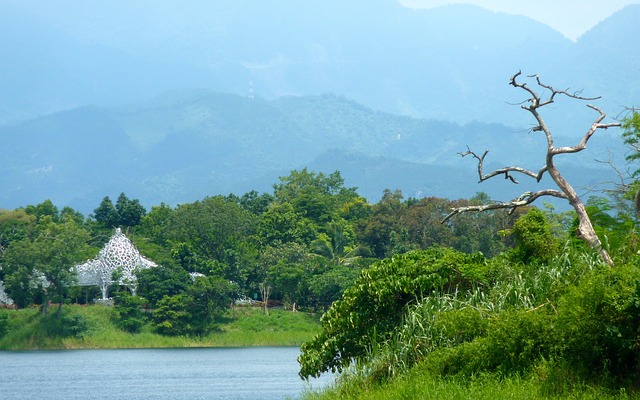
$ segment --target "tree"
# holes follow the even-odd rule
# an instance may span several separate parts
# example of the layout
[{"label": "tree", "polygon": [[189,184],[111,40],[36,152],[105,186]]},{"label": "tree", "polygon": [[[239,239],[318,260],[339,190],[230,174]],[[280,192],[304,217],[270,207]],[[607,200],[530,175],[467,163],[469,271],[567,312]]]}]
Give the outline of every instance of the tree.
[{"label": "tree", "polygon": [[42,299],[43,311],[46,315],[48,302],[55,296],[58,303],[57,316],[61,315],[64,296],[67,290],[75,281],[75,274],[71,272],[71,267],[89,257],[89,232],[82,226],[78,224],[71,215],[56,223],[50,215],[44,215],[38,223],[37,236],[32,239],[26,237],[10,244],[4,258],[4,264],[7,269],[6,283],[8,293],[19,306],[26,306],[35,299],[39,291],[45,297]]},{"label": "tree", "polygon": [[94,215],[94,219],[99,223],[110,229],[117,227],[119,222],[119,217],[118,212],[115,207],[109,196],[105,196],[98,207],[93,211]]},{"label": "tree", "polygon": [[[623,120],[622,125],[623,130],[622,137],[624,139],[624,143],[630,147],[633,151],[626,156],[625,159],[630,162],[636,161],[640,159],[640,112],[634,110],[634,111]],[[632,177],[637,178],[640,174],[640,168],[639,168],[632,172]]]},{"label": "tree", "polygon": [[138,199],[130,199],[125,193],[121,193],[118,198],[115,205],[108,196],[104,197],[99,206],[94,211],[94,219],[104,227],[112,229],[119,226],[132,227],[140,225],[142,219],[146,214],[146,210],[140,203]]},{"label": "tree", "polygon": [[118,223],[122,226],[131,227],[140,225],[142,218],[145,216],[146,212],[145,208],[141,205],[138,199],[129,199],[125,193],[121,193],[118,198],[115,207],[119,217]]},{"label": "tree", "polygon": [[26,213],[35,216],[38,221],[43,217],[48,216],[55,222],[58,222],[60,217],[58,209],[51,200],[48,199],[43,202],[37,205],[30,205],[24,208]]},{"label": "tree", "polygon": [[344,180],[338,171],[328,175],[321,173],[308,172],[306,168],[300,171],[292,171],[289,176],[280,178],[281,183],[274,185],[274,196],[277,201],[283,203],[288,202],[292,204],[296,212],[301,214],[318,224],[322,225],[334,219],[337,215],[342,205],[359,197],[355,188],[344,188]]},{"label": "tree", "polygon": [[613,127],[619,127],[621,123],[602,123],[607,115],[591,103],[586,106],[595,111],[598,115],[579,143],[573,146],[558,147],[554,146],[554,138],[549,127],[540,113],[540,109],[555,102],[557,97],[562,96],[577,100],[589,101],[598,99],[598,97],[589,98],[580,96],[578,92],[570,93],[566,90],[558,90],[542,82],[537,75],[528,77],[534,79],[542,94],[537,92],[527,84],[518,81],[520,71],[510,78],[511,85],[524,91],[530,96],[520,106],[535,118],[535,125],[532,129],[533,132],[544,132],[547,144],[547,149],[544,166],[537,172],[517,166],[504,167],[487,174],[483,172],[484,161],[489,150],[479,155],[470,149],[460,154],[462,157],[471,156],[477,160],[478,164],[477,168],[480,182],[490,179],[497,176],[502,176],[514,183],[519,183],[513,173],[525,175],[539,182],[545,173],[549,175],[558,189],[546,189],[533,192],[525,192],[517,198],[508,202],[504,202],[455,208],[444,218],[443,222],[457,214],[472,211],[481,211],[499,209],[514,209],[527,205],[544,196],[551,196],[567,200],[576,212],[579,224],[575,234],[590,247],[598,251],[603,261],[613,267],[613,261],[596,233],[583,203],[576,191],[560,172],[555,163],[555,156],[563,154],[571,154],[583,151],[586,147],[590,139],[598,130]]},{"label": "tree", "polygon": [[271,296],[275,299],[283,300],[288,303],[295,303],[300,304],[304,302],[307,288],[306,280],[310,274],[310,270],[309,265],[311,256],[307,247],[301,244],[294,242],[288,242],[286,243],[278,243],[273,246],[267,246],[264,250],[258,264],[262,273],[260,277],[264,280],[264,284],[259,287],[260,291],[263,295],[263,300],[266,292],[262,289],[269,287],[269,292],[267,298]]},{"label": "tree", "polygon": [[513,255],[516,260],[528,264],[535,260],[539,260],[545,262],[550,260],[556,253],[559,247],[558,244],[552,234],[551,227],[547,221],[542,211],[534,208],[517,220],[510,232],[514,238],[516,245],[512,252]]},{"label": "tree", "polygon": [[152,320],[157,331],[161,334],[173,336],[188,334],[190,333],[190,323],[192,316],[189,310],[189,305],[192,301],[188,294],[183,293],[171,296],[164,296],[157,304],[152,313]]},{"label": "tree", "polygon": [[59,223],[47,220],[41,234],[33,241],[32,253],[37,262],[36,267],[38,271],[42,273],[44,277],[49,283],[49,287],[46,291],[46,298],[44,304],[45,313],[48,300],[51,294],[56,295],[58,302],[57,317],[61,315],[65,292],[76,280],[75,274],[71,270],[72,266],[87,258],[89,247],[87,243],[89,239],[89,233],[75,222],[70,216]]},{"label": "tree", "polygon": [[126,291],[120,293],[115,297],[113,311],[113,317],[118,327],[129,333],[139,333],[141,330],[145,322],[145,316],[141,310],[142,300],[139,296],[132,296]]},{"label": "tree", "polygon": [[190,322],[191,334],[200,335],[206,334],[211,328],[217,316],[221,315],[223,311],[229,307],[237,290],[237,286],[222,277],[200,276],[195,278],[194,282],[190,285],[187,292],[191,301],[189,311],[192,317]]},{"label": "tree", "polygon": [[226,252],[252,234],[255,228],[255,216],[243,209],[237,204],[226,199],[222,196],[207,197],[201,201],[178,206],[171,215],[167,235],[169,239],[175,242],[183,242],[189,244],[197,254],[204,256],[213,260],[224,261]]},{"label": "tree", "polygon": [[251,212],[256,215],[260,215],[266,211],[269,205],[274,199],[272,195],[265,193],[259,194],[257,191],[253,190],[246,193],[241,197],[237,199],[239,205],[246,210]]},{"label": "tree", "polygon": [[184,292],[191,283],[191,279],[188,273],[182,268],[174,263],[167,262],[155,268],[151,269],[145,269],[137,272],[138,284],[138,293],[150,302],[153,306],[164,297],[176,295]]},{"label": "tree", "polygon": [[[640,159],[640,113],[634,109],[633,112],[624,119],[622,124],[623,132],[622,136],[624,140],[624,143],[630,147],[632,151],[625,157],[626,161],[630,162],[635,162]],[[635,185],[631,185],[631,189],[635,189],[633,194],[634,196],[634,206],[636,215],[640,214],[640,189],[638,183],[638,177],[640,177],[640,168],[637,168],[631,173],[631,177],[636,180]]]},{"label": "tree", "polygon": [[269,316],[268,305],[269,297],[271,293],[271,287],[267,282],[263,282],[259,284],[259,287],[263,303],[265,315]]},{"label": "tree", "polygon": [[400,222],[406,210],[406,205],[402,202],[403,196],[400,190],[392,191],[385,189],[381,200],[372,207],[372,211],[368,218],[362,219],[356,225],[361,242],[369,248],[377,258],[383,258],[392,255],[393,251],[393,247],[392,238],[401,231],[401,226]]},{"label": "tree", "polygon": [[5,253],[11,243],[27,238],[31,234],[35,227],[36,217],[21,209],[11,211],[0,211],[0,265],[2,264],[2,260]]},{"label": "tree", "polygon": [[285,243],[294,242],[304,244],[308,244],[317,237],[317,225],[312,221],[296,211],[291,203],[287,202],[273,202],[268,208],[260,217],[258,221],[257,232],[258,240],[262,246],[266,246],[278,243]]},{"label": "tree", "polygon": [[33,303],[38,293],[37,283],[34,278],[36,266],[36,260],[32,255],[32,241],[26,237],[19,240],[13,241],[6,250],[3,257],[3,271],[4,275],[5,291],[18,307],[26,307]]},{"label": "tree", "polygon": [[318,255],[324,257],[334,265],[340,265],[351,266],[363,256],[370,254],[365,248],[358,246],[354,243],[354,234],[352,226],[343,221],[333,221],[326,226],[326,233],[322,233],[311,245],[313,252]]}]

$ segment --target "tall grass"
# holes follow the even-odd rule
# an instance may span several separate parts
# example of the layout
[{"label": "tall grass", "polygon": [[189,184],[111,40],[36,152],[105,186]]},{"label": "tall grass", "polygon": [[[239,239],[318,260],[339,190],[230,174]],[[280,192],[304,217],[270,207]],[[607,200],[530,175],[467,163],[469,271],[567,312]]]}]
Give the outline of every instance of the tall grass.
[{"label": "tall grass", "polygon": [[[546,264],[532,265],[513,265],[505,259],[495,258],[495,277],[490,285],[479,284],[468,290],[445,294],[434,293],[407,309],[403,321],[386,343],[372,343],[366,361],[356,364],[340,377],[336,386],[321,393],[309,393],[306,399],[515,399],[618,399],[633,398],[614,380],[586,380],[566,361],[552,358],[572,350],[548,337],[556,329],[563,329],[552,322],[562,306],[566,319],[567,309],[581,304],[566,301],[583,301],[575,293],[577,287],[587,287],[593,276],[605,276],[610,270],[595,254],[574,249],[568,243],[563,252]],[[630,278],[640,280],[639,274],[631,272]],[[626,279],[625,271],[613,280]]]},{"label": "tall grass", "polygon": [[386,384],[373,384],[369,381],[349,379],[343,379],[333,386],[322,391],[305,393],[304,400],[429,400],[492,400],[501,399],[524,400],[621,400],[636,398],[623,390],[613,391],[594,386],[583,385],[561,393],[549,395],[543,389],[543,385],[534,377],[523,378],[519,376],[501,377],[490,374],[478,376],[468,379],[462,379],[433,377],[423,370],[418,368]]}]

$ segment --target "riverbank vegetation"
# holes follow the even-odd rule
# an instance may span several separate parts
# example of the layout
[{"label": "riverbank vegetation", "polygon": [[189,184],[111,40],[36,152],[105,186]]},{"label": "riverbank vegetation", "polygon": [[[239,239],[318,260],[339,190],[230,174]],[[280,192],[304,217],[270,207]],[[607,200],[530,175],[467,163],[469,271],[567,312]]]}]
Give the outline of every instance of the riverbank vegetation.
[{"label": "riverbank vegetation", "polygon": [[70,268],[95,257],[119,226],[144,257],[157,263],[158,267],[136,271],[137,290],[134,296],[127,287],[118,285],[118,271],[112,276],[108,294],[112,299],[114,324],[127,333],[139,333],[146,329],[165,336],[204,337],[217,328],[215,320],[229,312],[233,304],[268,304],[265,314],[274,306],[314,313],[324,311],[374,262],[415,249],[424,249],[436,244],[469,253],[479,252],[491,256],[511,247],[511,239],[497,233],[509,229],[522,213],[495,212],[491,214],[465,215],[443,226],[439,222],[452,206],[491,202],[487,195],[479,194],[471,200],[451,200],[437,198],[405,199],[399,191],[385,191],[379,204],[371,204],[357,194],[356,189],[345,187],[339,172],[328,175],[305,170],[292,172],[275,185],[273,194],[250,192],[243,195],[216,196],[174,207],[162,204],[147,211],[139,202],[122,193],[114,204],[107,195],[88,218],[68,207],[60,209],[49,200],[14,210],[0,211],[0,280],[12,306],[21,309],[39,306],[43,318],[49,314],[49,304],[56,304],[55,318],[61,319],[66,306],[91,304],[101,295],[99,287],[81,286]]},{"label": "riverbank vegetation", "polygon": [[[554,216],[534,208],[518,219],[509,231],[515,246],[491,257],[438,247],[396,255],[374,264],[355,281],[322,317],[323,333],[303,345],[300,360],[302,377],[317,376],[327,371],[341,371],[339,382],[326,392],[307,396],[314,399],[479,398],[567,398],[638,398],[640,390],[640,236],[637,229],[639,205],[637,181],[612,195],[619,201],[617,208],[604,199],[590,199],[585,209],[589,223],[602,241],[601,246],[585,246],[580,227],[586,219],[575,216],[563,227]],[[627,123],[625,136],[636,145],[640,130],[636,114]]]},{"label": "riverbank vegetation", "polygon": [[[445,220],[452,208],[495,203],[485,194],[456,202],[440,198],[405,199],[400,192],[385,191],[380,203],[371,204],[344,185],[339,173],[318,174],[303,169],[281,178],[273,193],[218,196],[174,207],[162,204],[149,211],[122,193],[114,205],[107,196],[88,219],[71,209],[59,209],[49,201],[0,214],[1,275],[6,291],[18,309],[0,312],[0,346],[6,348],[152,347],[302,344],[300,377],[307,378],[329,371],[341,372],[338,385],[326,394],[334,398],[414,398],[438,389],[456,399],[477,392],[479,397],[522,397],[529,396],[576,398],[605,398],[640,393],[640,236],[637,231],[638,217],[633,205],[638,183],[586,201],[584,209],[610,260],[602,257],[602,248],[589,247],[580,235],[582,220],[573,211],[558,213],[549,205],[464,214]],[[116,226],[122,226],[142,253],[161,266],[137,272],[138,292],[134,295],[114,284],[113,307],[89,305],[98,293],[97,288],[76,286],[68,264],[94,257]],[[256,301],[279,308],[234,307]],[[320,329],[310,314],[323,312]],[[58,305],[56,313],[47,312],[50,302]]]},{"label": "riverbank vegetation", "polygon": [[112,308],[98,305],[89,306],[72,305],[65,307],[60,319],[54,315],[42,317],[38,308],[0,311],[0,316],[6,316],[6,334],[0,336],[0,349],[7,350],[63,349],[146,348],[197,347],[295,346],[299,346],[320,331],[319,314],[299,312],[295,313],[282,309],[271,309],[268,318],[261,309],[253,307],[239,307],[224,314],[216,320],[215,328],[204,336],[170,336],[157,333],[151,324],[144,324],[138,333],[130,333],[121,329],[114,319]]}]

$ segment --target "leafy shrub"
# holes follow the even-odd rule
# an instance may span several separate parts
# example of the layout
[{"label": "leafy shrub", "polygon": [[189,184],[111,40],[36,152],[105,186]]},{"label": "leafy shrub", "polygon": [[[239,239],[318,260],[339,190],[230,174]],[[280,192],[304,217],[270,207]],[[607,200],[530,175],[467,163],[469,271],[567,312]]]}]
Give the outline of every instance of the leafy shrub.
[{"label": "leafy shrub", "polygon": [[157,303],[156,308],[152,313],[152,317],[156,330],[161,334],[173,336],[190,334],[189,326],[192,316],[188,309],[188,305],[191,301],[190,296],[183,294],[179,294],[172,296],[165,296]]},{"label": "leafy shrub", "polygon": [[511,230],[516,245],[512,252],[513,259],[520,262],[529,263],[536,261],[543,262],[549,262],[558,251],[559,247],[552,233],[552,229],[543,212],[533,207],[529,212],[518,219]]},{"label": "leafy shrub", "polygon": [[117,326],[127,332],[132,333],[139,333],[146,322],[146,319],[141,309],[142,303],[142,299],[137,296],[133,296],[126,292],[121,292],[116,297],[114,301],[113,318]]},{"label": "leafy shrub", "polygon": [[634,266],[619,266],[589,275],[579,284],[571,288],[558,304],[557,329],[559,351],[565,360],[587,378],[597,378],[607,374],[623,380],[637,379],[640,362],[640,354],[637,347],[640,342],[640,272]]},{"label": "leafy shrub", "polygon": [[322,318],[323,332],[311,341],[304,344],[299,359],[301,366],[300,375],[304,377],[317,376],[326,370],[340,371],[354,360],[363,359],[372,343],[385,343],[402,320],[407,306],[413,304],[426,297],[470,289],[479,284],[489,284],[490,276],[485,258],[480,254],[469,255],[445,248],[434,247],[428,250],[397,255],[374,264],[371,268],[363,271],[352,287],[346,290],[341,300],[335,302]]},{"label": "leafy shrub", "polygon": [[52,337],[74,337],[80,339],[84,338],[89,329],[89,324],[84,316],[76,314],[72,315],[64,314],[59,317],[56,314],[43,316],[39,322],[41,331],[47,336]]},{"label": "leafy shrub", "polygon": [[90,327],[88,322],[84,316],[78,314],[66,317],[65,316],[61,317],[62,323],[64,327],[62,331],[63,336],[69,336],[81,339],[85,338]]}]

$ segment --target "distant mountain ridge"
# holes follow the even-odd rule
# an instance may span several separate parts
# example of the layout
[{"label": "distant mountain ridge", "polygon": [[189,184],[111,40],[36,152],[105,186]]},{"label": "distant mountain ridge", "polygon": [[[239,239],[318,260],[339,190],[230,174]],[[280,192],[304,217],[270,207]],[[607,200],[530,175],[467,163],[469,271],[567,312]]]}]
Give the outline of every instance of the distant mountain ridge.
[{"label": "distant mountain ridge", "polygon": [[[0,88],[0,121],[17,121],[55,111],[87,105],[115,105],[146,98],[168,90],[199,87],[243,95],[251,91],[267,100],[287,95],[302,96],[337,93],[373,109],[397,114],[465,123],[477,121],[520,126],[522,119],[509,111],[508,103],[517,103],[522,98],[507,85],[508,78],[518,70],[539,74],[550,84],[583,91],[590,96],[602,96],[606,110],[616,114],[625,106],[637,105],[640,92],[637,67],[639,63],[640,5],[628,6],[600,23],[574,43],[549,27],[525,17],[496,13],[475,6],[453,5],[427,10],[406,9],[393,0],[304,2],[284,0],[270,2],[268,7],[258,0],[228,2],[185,2],[181,12],[194,20],[187,25],[175,21],[168,10],[158,9],[154,15],[144,15],[140,5],[87,4],[82,24],[58,10],[59,6],[43,4],[37,10],[17,3],[0,6],[0,38],[11,38],[0,43]],[[561,116],[563,129],[580,122],[588,113],[581,111]],[[158,34],[137,40],[138,23]],[[107,24],[116,15],[127,16],[115,29]]]},{"label": "distant mountain ridge", "polygon": [[[85,107],[58,113],[0,129],[0,187],[0,208],[12,208],[40,202],[48,198],[61,205],[70,205],[88,214],[105,195],[116,196],[123,191],[148,206],[166,203],[173,205],[197,200],[209,195],[233,193],[239,195],[251,190],[270,192],[273,184],[292,170],[306,167],[327,174],[339,169],[349,186],[359,187],[359,193],[371,201],[378,201],[384,189],[400,189],[409,197],[434,196],[451,198],[470,197],[481,190],[498,199],[514,196],[524,189],[498,181],[478,185],[474,160],[461,160],[457,152],[464,151],[467,145],[479,151],[491,149],[486,168],[514,163],[534,170],[540,167],[545,147],[543,137],[498,124],[473,123],[462,126],[453,123],[404,117],[376,111],[344,98],[331,95],[281,98],[272,100],[197,90],[171,93],[139,104],[112,108]],[[599,132],[585,157],[571,157],[567,162],[577,185],[589,185],[611,179],[612,171],[597,166],[593,158],[607,159],[608,151],[621,152],[621,141],[615,132]],[[558,143],[572,139],[558,137]]]},{"label": "distant mountain ridge", "polygon": [[[178,13],[168,5],[149,8],[138,2],[87,2],[70,9],[58,2],[8,2],[0,4],[0,207],[12,208],[49,199],[90,213],[105,195],[116,196],[123,191],[147,204],[192,202],[207,195],[269,190],[279,177],[306,166],[325,172],[341,171],[349,186],[358,186],[362,195],[375,202],[385,188],[402,190],[407,196],[469,197],[481,190],[500,200],[523,189],[495,182],[478,185],[473,160],[458,157],[467,145],[476,150],[490,149],[486,167],[516,164],[533,169],[539,168],[545,150],[543,137],[530,131],[532,120],[519,106],[526,94],[508,85],[508,78],[522,68],[524,74],[539,74],[544,83],[588,96],[603,96],[596,104],[613,119],[626,107],[637,106],[640,98],[640,5],[628,6],[600,23],[574,43],[546,25],[524,17],[491,12],[475,6],[452,5],[429,10],[408,10],[393,0],[316,1],[274,0],[267,5],[259,0],[211,2],[184,0]],[[579,187],[614,179],[609,170],[593,160],[621,159],[625,152],[616,130],[596,134],[585,153],[559,159]],[[595,115],[583,103],[560,97],[543,114],[561,144],[571,145],[587,131]]]}]

